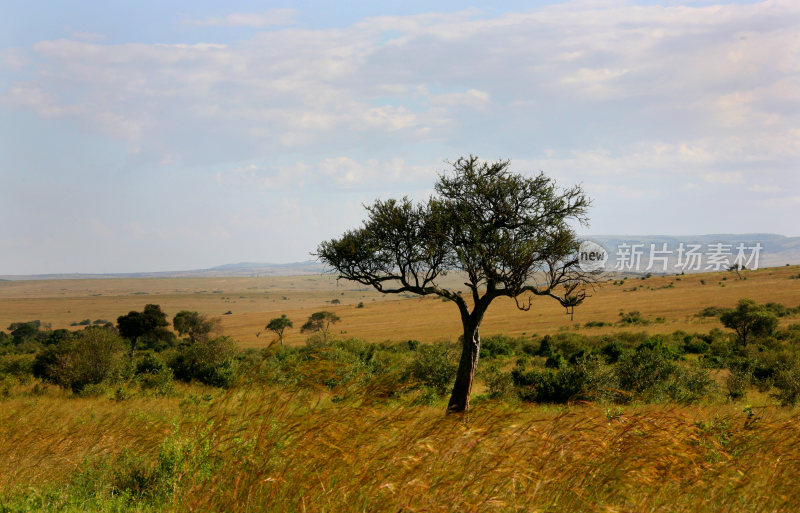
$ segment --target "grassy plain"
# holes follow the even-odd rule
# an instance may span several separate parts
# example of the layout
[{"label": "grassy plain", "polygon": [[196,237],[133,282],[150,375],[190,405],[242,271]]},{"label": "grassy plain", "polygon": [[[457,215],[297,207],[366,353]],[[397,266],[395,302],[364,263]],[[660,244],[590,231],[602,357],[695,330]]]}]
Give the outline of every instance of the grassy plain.
[{"label": "grassy plain", "polygon": [[[668,404],[574,404],[557,406],[481,399],[463,416],[443,416],[444,398],[429,406],[403,399],[389,400],[379,384],[348,390],[281,387],[253,381],[226,390],[179,382],[167,395],[123,387],[93,396],[78,396],[35,380],[13,384],[0,395],[0,513],[109,511],[444,512],[739,512],[796,511],[800,500],[800,436],[798,411],[748,394],[749,403],[717,401],[687,406]],[[305,338],[297,328],[310,313],[322,309],[334,310],[343,320],[336,328],[345,335],[373,341],[455,339],[460,331],[455,306],[437,299],[387,296],[324,276],[270,278],[106,280],[0,282],[0,323],[39,319],[57,329],[87,318],[112,320],[147,303],[159,303],[170,316],[185,308],[221,317],[224,331],[247,347],[266,346],[271,338],[255,335],[270,318],[285,313],[296,322],[288,343],[301,344]],[[530,312],[519,312],[511,301],[499,301],[489,309],[482,334],[531,335],[578,329],[582,334],[598,334],[632,327],[584,327],[588,321],[616,322],[620,311],[638,311],[653,323],[633,328],[650,332],[707,331],[720,325],[718,320],[694,317],[705,306],[731,307],[742,297],[800,306],[799,266],[748,271],[740,281],[733,272],[654,277],[599,284],[572,320],[553,301],[537,297]]]},{"label": "grassy plain", "polygon": [[[416,339],[425,342],[458,338],[461,328],[455,304],[432,297],[382,295],[358,284],[336,280],[331,276],[310,276],[251,278],[186,278],[14,281],[0,282],[0,326],[5,327],[12,322],[39,319],[55,328],[70,328],[70,324],[85,319],[103,319],[115,322],[117,317],[150,303],[160,304],[170,318],[180,310],[194,310],[221,318],[224,334],[231,336],[244,347],[265,347],[273,338],[262,331],[269,319],[285,314],[296,323],[286,334],[287,344],[302,344],[307,336],[298,329],[312,312],[324,309],[337,313],[342,321],[334,327],[343,335],[373,341]],[[512,300],[499,299],[490,307],[481,329],[483,335],[544,335],[581,326],[581,331],[599,334],[630,328],[613,326],[582,328],[589,321],[615,323],[621,312],[639,311],[649,321],[661,317],[665,321],[647,325],[647,332],[664,333],[679,330],[705,332],[720,325],[717,319],[698,318],[694,315],[706,306],[733,307],[740,298],[749,297],[760,303],[774,301],[792,307],[800,305],[800,280],[790,278],[799,274],[800,265],[744,271],[742,280],[730,272],[707,273],[678,276],[655,276],[645,279],[629,278],[621,285],[614,285],[612,280],[598,284],[584,304],[577,308],[572,321],[561,306],[548,298],[534,298],[531,311],[519,311]],[[457,276],[447,277],[452,287],[459,289]]]}]

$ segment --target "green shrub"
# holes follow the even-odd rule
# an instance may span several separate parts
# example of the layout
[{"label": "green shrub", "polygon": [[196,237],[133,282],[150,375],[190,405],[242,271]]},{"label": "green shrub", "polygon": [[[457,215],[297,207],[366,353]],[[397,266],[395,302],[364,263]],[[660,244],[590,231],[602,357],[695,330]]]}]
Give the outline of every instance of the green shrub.
[{"label": "green shrub", "polygon": [[492,358],[500,356],[508,356],[514,353],[513,349],[509,342],[508,338],[502,335],[495,336],[484,338],[481,343],[481,356],[488,358]]},{"label": "green shrub", "polygon": [[513,391],[514,383],[512,379],[511,373],[502,371],[495,365],[489,365],[483,372],[483,379],[488,391],[489,397],[494,398],[502,398],[507,396]]},{"label": "green shrub", "polygon": [[639,311],[632,311],[627,313],[621,312],[619,314],[620,320],[619,318],[618,324],[623,325],[644,325],[649,324],[648,320],[644,319]]},{"label": "green shrub", "polygon": [[549,357],[554,351],[551,343],[551,338],[549,335],[545,335],[541,341],[536,355],[545,357]]},{"label": "green shrub", "polygon": [[781,401],[782,405],[787,406],[793,406],[800,401],[800,366],[795,360],[791,365],[786,368],[781,370],[775,375],[774,386],[777,391],[771,395]]},{"label": "green shrub", "polygon": [[688,334],[683,343],[681,348],[684,353],[693,354],[702,354],[707,353],[710,349],[709,345],[706,341],[701,338],[694,336],[688,336]]},{"label": "green shrub", "polygon": [[429,388],[441,397],[450,391],[454,381],[458,364],[458,353],[452,344],[439,344],[421,345],[416,352],[407,369],[409,376],[418,384]]},{"label": "green shrub", "polygon": [[208,385],[226,388],[232,385],[235,376],[234,359],[237,353],[235,342],[228,337],[219,337],[203,341],[199,341],[193,344],[185,344],[179,347],[169,363],[176,379],[188,382],[194,380]]},{"label": "green shrub", "polygon": [[10,356],[0,357],[0,377],[9,376],[18,380],[23,384],[28,382],[33,375],[33,358],[27,356]]},{"label": "green shrub", "polygon": [[564,357],[559,353],[551,353],[547,358],[545,362],[545,367],[552,369],[558,369],[563,367],[565,363]]},{"label": "green shrub", "polygon": [[624,349],[620,343],[616,341],[612,341],[603,346],[600,351],[602,355],[605,359],[606,363],[613,364],[617,362],[623,353]]},{"label": "green shrub", "polygon": [[64,388],[69,388],[74,392],[80,392],[86,385],[96,385],[113,378],[120,363],[123,342],[116,334],[104,328],[93,327],[78,333],[75,339],[67,339],[56,345],[47,347],[35,357],[32,368],[34,375],[42,379],[56,384]]},{"label": "green shrub", "polygon": [[162,395],[166,395],[170,393],[174,390],[173,380],[174,376],[172,369],[159,357],[147,352],[144,356],[140,357],[136,364],[135,371],[136,378],[143,389],[153,390]]},{"label": "green shrub", "polygon": [[512,382],[522,400],[535,402],[552,403],[564,403],[575,400],[582,400],[601,399],[611,387],[611,376],[602,373],[598,361],[592,357],[580,360],[576,365],[565,366],[555,371],[551,370],[534,370],[526,372],[520,369],[514,369],[511,373]]},{"label": "green shrub", "polygon": [[659,344],[642,344],[634,351],[623,354],[615,367],[615,372],[621,389],[638,394],[642,394],[653,391],[677,373],[678,366],[670,355],[668,350]]},{"label": "green shrub", "polygon": [[740,368],[732,369],[726,380],[726,387],[728,391],[728,395],[731,399],[736,400],[744,398],[752,380],[752,375],[749,370]]},{"label": "green shrub", "polygon": [[709,318],[714,317],[718,317],[725,313],[729,309],[714,306],[706,307],[696,314],[694,315],[697,317],[704,317]]}]

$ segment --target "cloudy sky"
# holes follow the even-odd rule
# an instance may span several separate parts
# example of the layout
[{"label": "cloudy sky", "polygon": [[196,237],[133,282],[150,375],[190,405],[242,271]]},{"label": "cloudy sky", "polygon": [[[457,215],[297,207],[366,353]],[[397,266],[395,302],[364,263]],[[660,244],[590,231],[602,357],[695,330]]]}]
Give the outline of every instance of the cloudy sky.
[{"label": "cloudy sky", "polygon": [[319,242],[360,224],[363,204],[379,197],[427,197],[446,162],[471,153],[490,160],[508,158],[517,172],[543,171],[565,185],[580,183],[594,200],[588,234],[678,234],[769,232],[800,236],[800,3],[796,0],[734,1],[581,0],[553,2],[226,2],[196,1],[156,2],[3,0],[0,11],[0,274],[155,271],[200,268],[241,261],[280,262],[306,260]]}]

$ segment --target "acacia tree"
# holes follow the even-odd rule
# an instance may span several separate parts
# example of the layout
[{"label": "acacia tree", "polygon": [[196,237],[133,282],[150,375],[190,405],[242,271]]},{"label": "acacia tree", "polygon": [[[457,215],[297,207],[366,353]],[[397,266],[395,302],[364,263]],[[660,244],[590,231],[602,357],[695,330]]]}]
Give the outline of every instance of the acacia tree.
[{"label": "acacia tree", "polygon": [[321,332],[323,336],[323,340],[327,343],[328,337],[328,332],[332,324],[339,322],[340,318],[335,313],[328,311],[320,311],[312,314],[307,321],[301,328],[301,333],[310,332]]},{"label": "acacia tree", "polygon": [[265,329],[272,331],[279,337],[280,345],[283,346],[283,334],[285,329],[293,327],[293,322],[284,314],[282,314],[281,317],[271,319],[265,327]]},{"label": "acacia tree", "polygon": [[758,305],[754,300],[745,298],[739,301],[736,308],[728,310],[720,316],[720,320],[724,326],[735,331],[738,339],[742,346],[746,346],[750,338],[758,336],[768,335],[774,332],[778,325],[779,321],[776,315],[768,310],[765,305]]},{"label": "acacia tree", "polygon": [[169,325],[166,314],[162,311],[159,305],[151,304],[147,304],[142,312],[132,311],[128,314],[117,318],[117,325],[120,335],[131,342],[131,355],[132,357],[140,341],[144,340],[154,343],[155,341],[169,339],[170,333],[165,328]]},{"label": "acacia tree", "polygon": [[[575,306],[585,298],[585,285],[593,276],[580,270],[577,257],[578,240],[569,222],[586,223],[589,200],[579,185],[561,191],[553,181],[542,173],[529,177],[509,172],[510,161],[482,162],[474,155],[451,162],[452,172],[441,175],[435,186],[436,195],[425,202],[414,205],[409,199],[378,201],[366,207],[368,218],[361,228],[345,232],[341,238],[321,242],[316,255],[343,278],[371,286],[383,293],[413,293],[421,295],[437,295],[458,305],[463,328],[462,352],[448,407],[449,413],[467,410],[480,350],[479,326],[491,302],[498,297],[511,297],[521,310],[530,310],[533,296],[548,296],[567,306]],[[441,277],[452,271],[462,272],[469,295],[442,286]]]},{"label": "acacia tree", "polygon": [[181,336],[188,335],[191,344],[200,341],[206,341],[211,333],[220,329],[219,318],[209,318],[205,315],[195,311],[182,310],[175,315],[173,319],[173,327]]}]

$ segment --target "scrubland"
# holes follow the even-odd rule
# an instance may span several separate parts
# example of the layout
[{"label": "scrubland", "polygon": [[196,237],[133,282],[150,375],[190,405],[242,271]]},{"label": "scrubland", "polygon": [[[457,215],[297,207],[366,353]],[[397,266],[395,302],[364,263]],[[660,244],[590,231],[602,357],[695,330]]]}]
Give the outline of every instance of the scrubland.
[{"label": "scrubland", "polygon": [[[217,283],[161,282],[1,283],[0,300],[5,323],[41,319],[39,337],[17,343],[7,336],[0,362],[0,512],[21,511],[473,511],[524,512],[598,511],[639,512],[796,511],[800,502],[800,432],[796,404],[800,399],[800,288],[797,266],[744,272],[742,280],[732,273],[636,278],[601,283],[571,321],[559,307],[537,300],[531,312],[517,312],[510,303],[493,305],[482,329],[484,342],[472,407],[465,415],[443,414],[457,356],[458,319],[453,305],[429,299],[381,298],[368,291],[342,289],[325,277]],[[222,333],[231,337],[139,350],[132,356],[112,328],[69,326],[85,318],[113,320],[145,303],[159,303],[171,315],[184,308],[222,317]],[[720,314],[747,296],[777,318],[777,327],[743,345],[720,321]],[[326,335],[290,330],[284,348],[267,335],[254,336],[270,318],[285,312],[298,326],[311,312],[333,310],[343,319]],[[69,341],[51,342],[45,330],[63,327],[75,330]],[[108,341],[118,345],[101,361],[87,347]],[[224,341],[241,342],[237,350]]]}]

